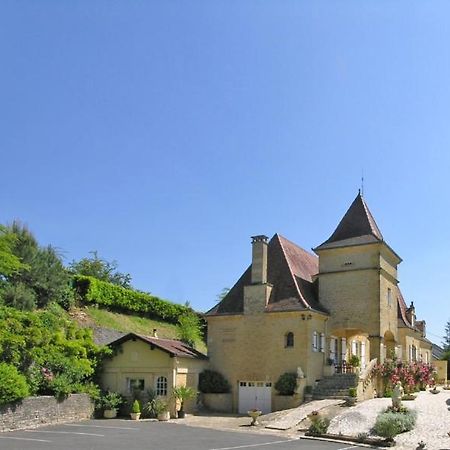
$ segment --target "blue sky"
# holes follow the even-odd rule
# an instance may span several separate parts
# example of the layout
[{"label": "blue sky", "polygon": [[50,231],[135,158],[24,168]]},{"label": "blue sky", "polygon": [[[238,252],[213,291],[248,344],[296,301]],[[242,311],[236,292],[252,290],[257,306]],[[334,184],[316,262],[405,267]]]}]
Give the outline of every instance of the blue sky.
[{"label": "blue sky", "polygon": [[178,302],[190,301],[197,310],[209,310],[222,288],[232,285],[251,260],[250,235],[279,233],[309,250],[329,237],[355,196],[364,170],[366,200],[387,242],[405,259],[399,269],[400,285],[408,302],[414,300],[418,316],[426,319],[431,338],[439,342],[450,313],[447,280],[449,272],[450,56],[449,2],[411,1],[307,1],[293,0],[115,1],[3,0],[0,5],[0,145],[2,173],[0,180],[0,223],[19,219],[28,224],[42,244],[51,243],[62,250],[68,262],[96,249],[103,258],[118,260],[122,271],[131,273],[135,287]]}]

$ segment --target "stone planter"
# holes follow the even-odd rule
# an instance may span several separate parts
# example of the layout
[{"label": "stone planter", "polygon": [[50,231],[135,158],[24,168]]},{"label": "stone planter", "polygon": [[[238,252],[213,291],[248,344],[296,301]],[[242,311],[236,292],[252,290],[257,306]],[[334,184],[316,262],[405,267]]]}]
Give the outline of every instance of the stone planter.
[{"label": "stone planter", "polygon": [[170,418],[170,413],[169,411],[166,411],[159,413],[157,416],[158,421],[168,421]]},{"label": "stone planter", "polygon": [[202,394],[202,401],[204,406],[209,410],[214,412],[218,412],[231,413],[232,411],[232,393],[217,394],[213,394],[209,393],[207,394]]},{"label": "stone planter", "polygon": [[130,413],[130,416],[132,420],[139,420],[141,415],[141,413]]},{"label": "stone planter", "polygon": [[117,416],[117,410],[115,409],[105,409],[103,414],[104,418],[109,419],[116,418]]},{"label": "stone planter", "polygon": [[250,426],[254,426],[258,425],[257,419],[262,413],[262,411],[260,410],[250,410],[246,413],[252,418],[252,423],[251,421]]}]

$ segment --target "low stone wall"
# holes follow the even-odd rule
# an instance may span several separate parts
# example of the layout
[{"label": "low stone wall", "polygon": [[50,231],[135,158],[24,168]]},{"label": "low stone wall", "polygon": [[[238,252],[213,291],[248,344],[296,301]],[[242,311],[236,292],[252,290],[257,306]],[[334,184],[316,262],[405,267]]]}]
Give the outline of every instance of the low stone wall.
[{"label": "low stone wall", "polygon": [[51,396],[31,397],[25,399],[20,402],[10,404],[0,407],[0,432],[20,429],[31,428],[52,424],[77,421],[90,418],[92,416],[94,409],[92,402],[87,394],[72,394],[66,399],[60,402]]},{"label": "low stone wall", "polygon": [[277,395],[273,396],[273,400],[272,411],[279,411],[298,407],[302,402],[302,397],[298,394],[293,394],[295,395],[287,396]]},{"label": "low stone wall", "polygon": [[202,393],[202,399],[203,405],[209,410],[213,412],[217,412],[232,413],[232,394],[206,394]]}]

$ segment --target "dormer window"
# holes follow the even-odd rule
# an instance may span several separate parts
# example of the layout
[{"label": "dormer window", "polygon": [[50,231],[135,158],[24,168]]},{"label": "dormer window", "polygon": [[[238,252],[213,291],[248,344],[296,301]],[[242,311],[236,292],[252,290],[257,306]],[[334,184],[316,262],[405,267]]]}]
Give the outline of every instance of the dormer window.
[{"label": "dormer window", "polygon": [[294,345],[294,336],[293,332],[287,332],[285,336],[285,347],[293,347]]}]

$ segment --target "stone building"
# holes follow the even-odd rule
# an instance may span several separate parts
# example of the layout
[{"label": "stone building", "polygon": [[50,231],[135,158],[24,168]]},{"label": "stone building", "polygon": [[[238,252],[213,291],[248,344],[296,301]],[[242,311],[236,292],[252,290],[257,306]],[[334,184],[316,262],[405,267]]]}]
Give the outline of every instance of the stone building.
[{"label": "stone building", "polygon": [[252,241],[252,262],[221,302],[206,314],[208,325],[208,352],[211,368],[221,372],[232,384],[233,410],[242,412],[255,407],[267,412],[285,407],[286,400],[276,395],[274,384],[282,373],[297,372],[300,390],[296,400],[301,401],[304,385],[312,386],[330,372],[332,366],[342,369],[354,354],[359,358],[361,371],[376,360],[380,362],[395,356],[406,361],[421,360],[431,362],[431,344],[426,338],[425,322],[417,320],[413,303],[407,306],[398,286],[397,266],[402,259],[385,241],[362,195],[358,194],[330,238],[315,248],[314,255],[276,233],[270,240],[265,236],[253,236]]}]

